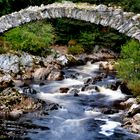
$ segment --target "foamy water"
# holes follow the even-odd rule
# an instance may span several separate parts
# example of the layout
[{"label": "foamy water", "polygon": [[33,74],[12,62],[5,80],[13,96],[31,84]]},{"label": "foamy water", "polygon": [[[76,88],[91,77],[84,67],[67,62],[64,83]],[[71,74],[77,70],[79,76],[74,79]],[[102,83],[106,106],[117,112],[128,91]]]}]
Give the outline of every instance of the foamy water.
[{"label": "foamy water", "polygon": [[[87,65],[73,68],[69,69],[74,75],[74,72],[79,74],[76,79],[72,79],[68,78],[61,81],[55,81],[51,82],[44,86],[32,85],[32,87],[38,90],[37,97],[45,101],[50,101],[59,104],[60,108],[57,110],[49,111],[49,115],[38,118],[33,118],[33,123],[38,124],[49,127],[51,130],[39,130],[35,133],[28,133],[27,135],[30,139],[35,140],[99,140],[97,139],[106,140],[133,140],[137,137],[134,135],[129,133],[121,127],[121,123],[118,118],[123,114],[123,111],[121,110],[116,113],[112,114],[105,114],[101,111],[103,108],[107,108],[112,106],[113,102],[125,99],[126,96],[118,89],[117,91],[113,91],[109,89],[106,89],[103,83],[98,85],[100,92],[98,92],[94,89],[86,91],[81,91],[78,93],[79,96],[75,97],[71,92],[65,93],[59,93],[59,89],[63,87],[68,87],[69,89],[76,88],[76,86],[79,91],[84,84],[84,80],[85,76],[89,77],[96,74],[95,73],[99,68],[99,63],[92,64],[88,63]],[[110,79],[109,82],[114,81],[113,79]]]}]

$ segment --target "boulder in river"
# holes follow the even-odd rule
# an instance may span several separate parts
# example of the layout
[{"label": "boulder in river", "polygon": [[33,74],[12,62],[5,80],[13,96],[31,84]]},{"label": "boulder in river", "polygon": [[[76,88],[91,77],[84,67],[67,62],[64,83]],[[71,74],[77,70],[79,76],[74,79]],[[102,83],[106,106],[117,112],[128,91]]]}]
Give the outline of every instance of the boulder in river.
[{"label": "boulder in river", "polygon": [[137,103],[135,98],[129,98],[129,99],[125,101],[120,103],[121,108],[125,109],[129,109],[132,105]]},{"label": "boulder in river", "polygon": [[47,80],[50,80],[48,81],[53,80],[51,81],[56,80],[63,80],[64,78],[63,74],[60,70],[54,69],[49,73],[49,74],[47,78]]},{"label": "boulder in river", "polygon": [[133,104],[128,111],[128,117],[131,117],[138,113],[140,113],[140,104]]},{"label": "boulder in river", "polygon": [[139,134],[140,132],[140,113],[138,113],[133,117],[131,127],[132,125],[132,132],[137,133]]},{"label": "boulder in river", "polygon": [[74,89],[70,89],[69,94],[73,94],[75,96],[80,96],[77,94],[81,91],[79,89],[73,88]]},{"label": "boulder in river", "polygon": [[119,110],[111,108],[104,108],[100,110],[103,112],[101,113],[108,114],[112,114],[120,112],[119,111]]},{"label": "boulder in river", "polygon": [[131,91],[128,87],[126,82],[122,82],[120,86],[120,88],[123,94],[124,93],[128,95],[132,95]]},{"label": "boulder in river", "polygon": [[67,87],[61,87],[59,90],[60,93],[67,93],[69,90],[69,88]]},{"label": "boulder in river", "polygon": [[65,77],[63,77],[63,73],[61,72],[61,68],[62,68],[60,64],[56,62],[51,62],[51,63],[46,66],[48,67],[45,67],[37,68],[35,71],[32,75],[32,76],[35,81],[48,80],[61,80]]},{"label": "boulder in river", "polygon": [[99,69],[102,70],[103,70],[107,72],[114,71],[115,70],[114,67],[114,63],[116,62],[102,62],[101,64],[100,62]]},{"label": "boulder in river", "polygon": [[139,134],[140,132],[140,113],[135,114],[132,118],[126,118],[124,119],[125,123],[124,123],[123,127],[128,129],[130,131],[134,133],[135,133]]},{"label": "boulder in river", "polygon": [[39,68],[37,69],[36,69],[32,76],[34,77],[32,78],[36,81],[42,80],[46,80],[48,75],[49,75],[50,71],[50,69],[46,68]]}]

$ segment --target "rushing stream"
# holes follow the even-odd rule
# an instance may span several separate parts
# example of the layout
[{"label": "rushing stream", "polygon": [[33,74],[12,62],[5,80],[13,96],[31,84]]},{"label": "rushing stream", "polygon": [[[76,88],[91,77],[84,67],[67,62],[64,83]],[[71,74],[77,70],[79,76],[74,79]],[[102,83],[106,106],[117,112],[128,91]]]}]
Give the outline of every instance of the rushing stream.
[{"label": "rushing stream", "polygon": [[[32,123],[42,126],[46,126],[50,129],[46,130],[42,130],[38,129],[30,131],[27,131],[27,135],[23,136],[32,140],[133,140],[137,138],[137,135],[132,134],[126,130],[121,127],[121,123],[123,114],[123,110],[116,109],[114,104],[118,101],[126,99],[126,95],[122,94],[120,90],[114,91],[107,88],[110,84],[116,80],[114,76],[109,76],[96,83],[91,83],[87,85],[85,84],[91,77],[95,77],[99,72],[99,62],[92,64],[88,63],[87,65],[74,67],[75,68],[64,69],[65,79],[61,81],[56,81],[48,82],[44,85],[33,84],[30,86],[38,91],[36,96],[41,99],[45,101],[49,101],[55,103],[59,105],[58,109],[50,111],[48,115],[41,115],[36,117],[32,117]],[[67,93],[59,93],[62,88],[68,89]],[[97,90],[99,87],[100,91],[98,93]],[[84,85],[87,88],[83,89]],[[109,108],[112,111],[108,112]]]}]

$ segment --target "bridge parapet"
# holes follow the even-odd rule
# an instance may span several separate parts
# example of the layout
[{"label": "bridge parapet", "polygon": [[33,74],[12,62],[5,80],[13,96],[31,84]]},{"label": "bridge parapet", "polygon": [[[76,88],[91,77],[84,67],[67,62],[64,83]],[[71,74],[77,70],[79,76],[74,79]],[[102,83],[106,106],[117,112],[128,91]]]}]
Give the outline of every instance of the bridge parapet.
[{"label": "bridge parapet", "polygon": [[0,19],[0,33],[2,33],[10,29],[11,28],[16,27],[25,23],[27,23],[36,20],[40,20],[48,18],[50,19],[53,18],[69,18],[81,20],[93,23],[98,25],[99,24],[103,26],[108,26],[117,30],[121,33],[125,34],[130,37],[134,38],[140,41],[140,14],[135,14],[131,12],[125,12],[119,7],[108,7],[105,5],[99,4],[101,5],[91,5],[87,3],[74,3],[67,1],[60,3],[55,3],[47,5],[36,6],[32,6],[10,14],[2,16]]}]

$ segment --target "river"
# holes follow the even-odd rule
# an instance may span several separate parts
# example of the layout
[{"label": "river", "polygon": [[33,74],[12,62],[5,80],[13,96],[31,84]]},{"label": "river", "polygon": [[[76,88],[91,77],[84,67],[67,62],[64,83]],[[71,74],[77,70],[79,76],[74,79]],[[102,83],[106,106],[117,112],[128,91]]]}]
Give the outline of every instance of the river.
[{"label": "river", "polygon": [[[66,79],[60,81],[56,81],[46,82],[45,85],[31,84],[31,87],[38,91],[36,97],[47,102],[49,101],[55,103],[59,105],[58,109],[50,111],[47,114],[32,116],[32,123],[38,125],[50,128],[48,130],[36,129],[27,131],[27,132],[24,136],[25,139],[34,140],[135,140],[139,136],[129,132],[121,127],[122,121],[122,116],[126,113],[122,110],[114,106],[117,101],[125,100],[128,96],[121,93],[120,89],[114,91],[108,88],[110,84],[116,81],[115,76],[108,75],[108,76],[104,78],[100,81],[94,83],[92,82],[87,85],[85,84],[90,79],[100,73],[99,70],[99,63],[102,62],[98,62],[93,64],[89,63],[83,66],[78,66],[69,68],[63,70]],[[69,90],[63,93],[60,93],[60,89],[65,89]]]}]

